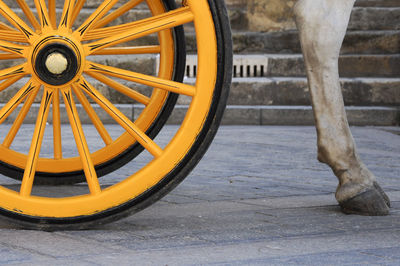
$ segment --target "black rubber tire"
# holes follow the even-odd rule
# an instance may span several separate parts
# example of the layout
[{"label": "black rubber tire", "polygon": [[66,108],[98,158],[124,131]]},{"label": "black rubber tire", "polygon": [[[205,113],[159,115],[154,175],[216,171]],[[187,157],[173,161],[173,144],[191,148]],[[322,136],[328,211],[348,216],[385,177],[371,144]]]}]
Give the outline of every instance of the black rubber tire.
[{"label": "black rubber tire", "polygon": [[[35,179],[35,184],[42,185],[65,185],[86,182],[86,179],[83,170],[59,173],[43,172],[36,172]],[[101,164],[95,166],[98,178],[112,172],[123,166],[129,162],[142,152],[144,148],[136,142],[117,156]],[[184,77],[186,61],[186,50],[185,37],[183,27],[177,27],[173,29],[175,49],[175,60],[173,76],[173,81],[182,82]],[[152,139],[156,137],[167,121],[178,99],[178,95],[174,93],[170,93],[161,111],[158,116],[146,132],[146,134]],[[17,180],[22,180],[24,169],[19,168],[1,161],[0,162],[0,174],[10,177]],[[172,10],[177,8],[176,4],[174,0],[162,0],[165,6],[166,10]]]},{"label": "black rubber tire", "polygon": [[26,228],[49,231],[62,230],[74,230],[91,228],[120,219],[137,212],[147,207],[163,197],[180,183],[192,170],[204,155],[216,134],[225,109],[230,87],[232,75],[232,42],[229,21],[227,11],[223,0],[208,0],[209,5],[213,16],[217,38],[218,60],[218,70],[216,83],[213,98],[208,116],[199,135],[189,151],[176,167],[157,184],[139,196],[123,204],[92,215],[68,218],[52,218],[34,217],[21,214],[0,209],[0,214],[7,219],[11,219],[15,223],[19,224]]}]

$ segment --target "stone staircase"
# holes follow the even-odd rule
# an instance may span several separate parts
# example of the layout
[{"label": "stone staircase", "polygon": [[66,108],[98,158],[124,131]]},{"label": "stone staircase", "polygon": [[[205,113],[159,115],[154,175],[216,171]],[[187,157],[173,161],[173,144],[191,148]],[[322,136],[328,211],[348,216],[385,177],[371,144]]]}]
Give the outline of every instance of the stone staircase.
[{"label": "stone staircase", "polygon": [[[222,124],[237,125],[310,125],[314,123],[307,84],[298,36],[294,23],[289,21],[286,30],[262,32],[258,31],[252,26],[247,9],[247,0],[227,0],[233,33],[234,51],[234,78],[226,112]],[[350,123],[354,125],[398,125],[400,121],[400,0],[358,0],[354,9],[346,38],[344,42],[340,59],[340,71],[344,97]],[[154,56],[135,57],[129,56],[112,56],[95,59],[105,64],[110,63],[119,65],[123,68],[140,68],[143,73],[153,74],[158,59]],[[115,91],[100,85],[100,90],[121,106],[122,111],[133,118],[141,111],[142,107],[126,99],[120,98]],[[189,101],[187,97],[180,97],[178,104],[168,123],[178,123],[185,114]],[[119,18],[120,22],[147,17],[147,12],[141,8]],[[193,28],[186,26],[188,53],[193,53],[196,48]],[[21,86],[22,80],[6,92],[0,94],[0,102],[6,102]],[[90,14],[101,0],[88,0],[84,11]],[[105,123],[112,123],[113,121],[98,108],[100,114]],[[188,60],[189,69],[195,66],[196,59],[189,55]],[[27,118],[28,122],[35,122],[35,109]],[[16,2],[10,0],[6,2],[18,11]],[[83,122],[89,122],[85,112],[81,110]],[[189,70],[186,82],[194,82]],[[145,43],[152,42],[152,36],[145,38]],[[7,66],[7,62],[1,62],[1,68]],[[13,121],[17,112],[7,120]],[[138,90],[145,92],[145,88],[138,86]],[[68,118],[63,116],[62,120],[66,122]]]},{"label": "stone staircase", "polygon": [[[243,57],[249,56],[255,58],[262,56],[265,60],[263,76],[257,75],[251,77],[238,71],[234,77],[224,124],[280,125],[310,125],[314,123],[301,52],[297,33],[293,23],[293,28],[277,32],[257,32],[249,30],[249,24],[245,2],[236,0],[229,5],[232,23],[235,57],[237,64],[243,62]],[[358,0],[354,8],[347,35],[342,48],[340,60],[340,72],[344,98],[349,120],[352,125],[395,125],[400,123],[400,0]],[[249,63],[250,67],[244,65],[242,69],[253,69],[250,58]],[[240,69],[238,64],[235,69]]]}]

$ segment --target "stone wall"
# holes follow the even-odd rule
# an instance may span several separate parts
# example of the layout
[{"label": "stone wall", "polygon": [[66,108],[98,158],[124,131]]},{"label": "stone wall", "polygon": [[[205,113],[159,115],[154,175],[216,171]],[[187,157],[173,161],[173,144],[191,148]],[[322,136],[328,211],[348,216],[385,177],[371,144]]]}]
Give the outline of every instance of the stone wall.
[{"label": "stone wall", "polygon": [[297,0],[225,0],[226,4],[229,6],[231,11],[237,9],[242,13],[246,13],[239,18],[243,21],[237,23],[245,23],[248,30],[256,32],[268,32],[275,31],[292,30],[296,29],[293,17],[292,9],[296,1]]},{"label": "stone wall", "polygon": [[249,30],[254,31],[259,31],[263,32],[272,31],[291,30],[296,28],[293,18],[293,14],[292,9],[296,1],[294,0],[247,0],[247,14],[248,20]]},{"label": "stone wall", "polygon": [[[292,9],[297,0],[225,0],[229,8],[232,21],[232,26],[242,31],[244,26],[248,31],[259,32],[268,32],[292,30],[296,30],[293,16]],[[357,17],[352,21],[358,23],[349,24],[349,30],[399,30],[398,20],[399,14],[398,9],[400,6],[400,0],[357,0],[355,4],[356,9],[353,12],[353,17]],[[387,26],[375,29],[370,25],[376,25],[377,21]]]}]

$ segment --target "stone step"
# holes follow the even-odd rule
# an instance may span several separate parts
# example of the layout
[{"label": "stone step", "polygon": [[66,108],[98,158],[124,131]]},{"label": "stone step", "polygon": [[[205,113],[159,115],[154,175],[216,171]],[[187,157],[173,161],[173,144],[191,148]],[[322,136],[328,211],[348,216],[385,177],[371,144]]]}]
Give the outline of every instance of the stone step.
[{"label": "stone step", "polygon": [[[370,6],[354,7],[349,26],[349,30],[396,30],[400,29],[400,6],[395,6],[383,7],[374,5]],[[241,6],[233,5],[229,7],[229,14],[233,31],[249,31],[248,25],[247,8]],[[115,20],[112,24],[118,24],[125,23],[151,16],[146,6],[142,4],[136,8],[126,13]],[[88,3],[86,8],[82,9],[82,15],[78,17],[75,25],[80,25],[94,10],[96,6],[92,3]],[[21,18],[25,18],[25,15],[19,10],[19,7],[15,0],[10,3],[10,5]],[[288,29],[294,30],[296,28],[293,21]],[[36,13],[35,6],[31,4],[32,9]],[[62,8],[61,2],[58,8]]]},{"label": "stone step", "polygon": [[353,10],[348,29],[351,30],[400,30],[400,6],[398,7],[389,7],[385,8],[379,7],[355,7]]},{"label": "stone step", "polygon": [[[299,54],[260,54],[258,55],[235,55],[233,60],[234,68],[234,77],[306,77],[303,55]],[[340,77],[400,77],[400,57],[399,53],[394,55],[341,55],[339,61]],[[187,63],[189,64],[191,59],[188,57]]]},{"label": "stone step", "polygon": [[[314,125],[314,116],[311,106],[254,106],[250,107],[244,106],[228,106],[225,111],[224,117],[222,121],[222,125],[309,125],[307,126]],[[395,107],[346,107],[347,118],[351,126],[394,126],[400,124],[400,109]]]},{"label": "stone step", "polygon": [[[311,106],[242,106],[228,105],[225,111],[222,121],[222,125],[314,125],[314,119]],[[346,111],[350,125],[359,126],[394,126],[400,124],[400,109],[397,107],[370,107],[366,106],[354,107],[346,107]],[[173,111],[167,123],[176,125],[180,124],[185,116],[188,109],[188,105],[177,105]],[[143,107],[139,105],[126,104],[116,105],[128,118],[135,119],[142,111]],[[92,106],[104,124],[115,124],[116,122],[97,105]],[[40,104],[33,104],[31,110],[24,121],[27,124],[35,124],[36,118]],[[77,108],[82,124],[91,124],[90,120],[82,106],[77,103]],[[69,123],[64,104],[60,106],[61,116],[61,122],[65,124]],[[7,119],[4,123],[9,124],[14,122],[20,108],[19,106]],[[47,123],[52,124],[52,115],[50,111]],[[0,104],[0,109],[3,105],[4,104]]]},{"label": "stone step", "polygon": [[[96,8],[100,6],[104,1],[105,0],[86,0],[84,6],[84,8]],[[14,8],[19,8],[17,1],[13,0],[3,0],[9,7]],[[63,0],[56,0],[56,6],[58,9],[62,9],[65,1]],[[29,7],[34,8],[35,8],[34,0],[25,0]],[[114,8],[117,8],[123,5],[127,1],[118,1],[114,6]],[[139,8],[144,7],[142,8],[146,7],[145,3],[141,3],[138,7]]]},{"label": "stone step", "polygon": [[[304,77],[306,76],[303,58],[301,54],[261,54],[259,55],[235,55],[233,60],[234,66],[234,77]],[[340,77],[400,77],[400,55],[341,55],[339,62]],[[156,69],[158,58],[154,55],[111,55],[109,56],[96,56],[88,57],[89,60],[99,63],[150,75],[156,74]],[[187,69],[189,68],[188,76],[192,77],[193,69],[197,64],[197,57],[189,55],[187,59]],[[22,62],[12,62],[3,59],[0,63],[0,70]]]},{"label": "stone step", "polygon": [[[379,8],[377,7],[354,7],[348,30],[400,30],[400,7]],[[230,8],[229,13],[231,25],[233,31],[249,31],[247,13],[246,9],[238,8]],[[143,9],[135,9],[117,18],[111,25],[125,23],[145,18],[151,16],[150,11]],[[81,13],[85,14],[77,19],[76,25],[78,25],[84,21],[84,18],[88,17],[94,10],[89,9],[83,9]],[[193,31],[193,27],[190,25],[186,26],[186,31]],[[296,28],[294,20],[290,29],[295,30]]]},{"label": "stone step", "polygon": [[[354,9],[353,18],[349,26],[350,30],[346,37],[343,50],[344,53],[368,53],[373,54],[400,53],[400,7],[388,8],[380,8],[372,7],[362,8],[358,7]],[[246,17],[246,11],[243,9],[231,8],[231,19],[234,32],[234,42],[235,52],[244,53],[300,53],[300,47],[296,30],[294,24],[291,31],[263,33],[248,31]],[[144,18],[149,16],[149,12],[139,8],[118,18],[114,23],[123,23]],[[195,48],[193,34],[190,26],[186,26],[188,37],[189,47],[192,52]],[[152,44],[156,43],[154,35],[138,39],[135,43],[139,44]],[[88,16],[93,11],[88,9],[82,10]],[[14,1],[9,1],[11,6],[19,7]],[[25,17],[20,10],[16,11],[21,17]],[[77,23],[83,22],[83,18],[78,18]],[[93,6],[95,3],[89,3],[88,6]]]},{"label": "stone step", "polygon": [[[264,54],[256,55],[234,55],[234,77],[241,77],[250,75],[241,75],[239,67],[243,66],[245,72],[247,67],[253,68],[261,63],[264,67],[263,77],[306,77],[303,56],[300,54]],[[341,77],[400,77],[400,54],[387,55],[344,55],[340,56],[339,65]],[[92,56],[87,59],[103,64],[109,65],[142,73],[152,75],[155,73],[158,57],[154,55],[112,55],[108,56]],[[191,64],[192,56],[188,54],[187,65]],[[0,61],[0,69],[8,66],[2,65]],[[256,77],[261,75],[259,69]],[[194,58],[196,65],[198,59]]]},{"label": "stone step", "polygon": [[[355,7],[352,13],[348,28],[350,30],[400,30],[400,7]],[[238,8],[229,8],[229,13],[231,25],[233,31],[252,31],[249,27],[249,23],[246,9]],[[295,30],[296,26],[294,20],[290,20],[285,23],[285,30]]]},{"label": "stone step", "polygon": [[[224,125],[314,125],[314,118],[311,106],[250,106],[228,105],[225,111],[221,124]],[[396,107],[381,107],[377,106],[373,107],[364,106],[356,107],[348,106],[346,109],[349,124],[355,126],[394,126],[400,124],[400,108]],[[186,114],[188,107],[187,105],[177,105],[168,121],[168,124],[180,124]],[[134,106],[134,113],[139,115],[141,106]]]},{"label": "stone step", "polygon": [[[244,32],[233,32],[233,41],[234,53],[239,54],[252,54],[256,53],[279,54],[297,54],[301,53],[301,48],[297,31],[288,31],[284,32],[272,32],[266,33]],[[346,35],[341,52],[343,54],[400,54],[400,31],[350,31]],[[188,34],[187,39],[187,44],[189,52],[193,52],[196,51],[196,47],[195,40],[193,35]]]},{"label": "stone step", "polygon": [[[228,105],[242,105],[255,106],[262,105],[266,106],[277,105],[309,105],[311,104],[309,91],[306,78],[292,77],[278,78],[234,78],[228,100]],[[345,104],[357,106],[400,106],[400,78],[342,78],[341,83]],[[125,104],[136,103],[131,99],[122,95],[115,90],[106,86],[98,81],[88,78],[90,83],[115,104]],[[0,93],[0,102],[4,103],[10,100],[16,93],[29,80],[26,78],[19,81]],[[150,96],[152,88],[142,85],[134,85],[130,82],[120,82],[145,95]],[[180,95],[178,103],[183,105],[190,104],[191,97]],[[188,84],[193,84],[194,79],[188,77],[184,82]],[[41,91],[35,101],[40,103],[41,97]]]},{"label": "stone step", "polygon": [[[400,1],[398,0],[358,0],[355,2],[355,6],[364,6],[369,7],[371,6],[376,7],[399,7],[400,5]],[[225,0],[227,7],[236,7],[245,8],[247,5],[247,1],[245,0]],[[91,7],[89,8],[97,7],[105,0],[87,0],[85,3],[85,7]],[[125,1],[121,1],[114,6],[117,7],[121,6],[124,2]],[[60,9],[62,6],[62,0],[60,4],[59,2],[61,1],[57,1],[57,5]],[[27,0],[27,2],[31,3],[34,1],[32,0]],[[9,2],[14,2],[14,0],[6,0]],[[177,0],[177,4],[179,5],[181,1]],[[12,5],[17,5],[15,4],[9,4]]]},{"label": "stone step", "polygon": [[358,0],[355,2],[355,6],[372,7],[400,7],[400,0]]},{"label": "stone step", "polygon": [[[233,43],[234,53],[239,54],[264,54],[297,54],[301,53],[301,48],[297,31],[273,32],[262,33],[242,31],[237,31],[233,33]],[[400,54],[400,29],[393,31],[349,31],[346,36],[341,52],[344,54]],[[135,40],[127,44],[132,45],[148,45],[157,44],[157,38],[153,35]],[[196,46],[195,37],[193,33],[187,31],[187,47],[188,53],[196,53]]]},{"label": "stone step", "polygon": [[[309,91],[306,78],[298,78],[289,77],[285,78],[234,78],[231,88],[228,104],[233,105],[309,105],[311,104]],[[341,82],[344,100],[346,105],[365,106],[400,106],[400,78],[342,78]],[[179,103],[187,104],[183,98]]]},{"label": "stone step", "polygon": [[[314,125],[314,118],[311,106],[253,106],[249,108],[246,106],[228,106],[225,112],[222,122],[223,125]],[[355,126],[394,126],[400,124],[400,109],[395,107],[346,107],[347,117],[350,125]]]},{"label": "stone step", "polygon": [[[358,0],[355,2],[355,6],[368,7],[400,7],[400,0]],[[247,7],[247,1],[245,0],[225,0],[225,2],[229,8],[235,7],[238,8],[242,8],[242,9]]]}]

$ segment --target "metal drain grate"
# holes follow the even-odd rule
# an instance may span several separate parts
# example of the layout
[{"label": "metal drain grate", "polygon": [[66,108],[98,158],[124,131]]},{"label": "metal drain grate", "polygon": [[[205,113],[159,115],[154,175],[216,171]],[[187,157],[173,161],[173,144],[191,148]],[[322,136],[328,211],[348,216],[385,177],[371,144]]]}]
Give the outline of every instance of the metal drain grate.
[{"label": "metal drain grate", "polygon": [[[269,57],[266,55],[235,55],[233,58],[233,77],[237,78],[258,77],[263,77],[267,75],[268,69],[268,61]],[[185,77],[190,78],[195,78],[197,74],[197,55],[188,55],[186,59]],[[159,60],[157,57],[157,64],[156,66],[158,70]]]}]

